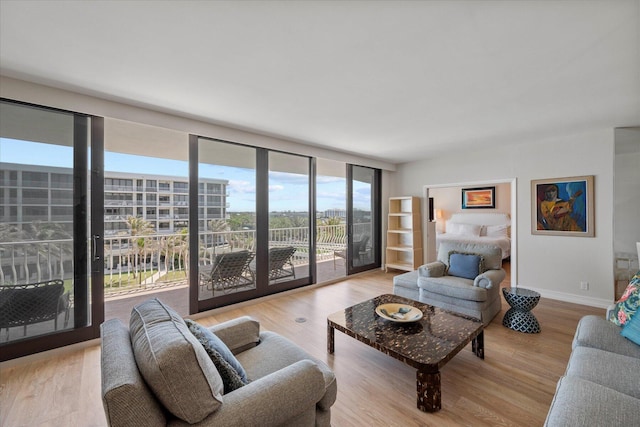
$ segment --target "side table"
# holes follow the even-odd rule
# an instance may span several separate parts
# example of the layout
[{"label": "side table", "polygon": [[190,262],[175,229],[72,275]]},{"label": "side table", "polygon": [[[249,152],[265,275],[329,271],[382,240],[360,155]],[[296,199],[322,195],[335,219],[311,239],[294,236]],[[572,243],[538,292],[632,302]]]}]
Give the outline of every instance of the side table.
[{"label": "side table", "polygon": [[511,307],[505,314],[502,322],[504,326],[519,332],[528,333],[540,333],[541,329],[538,321],[531,311],[538,303],[540,299],[540,293],[528,289],[520,288],[502,288],[503,295],[506,301]]}]

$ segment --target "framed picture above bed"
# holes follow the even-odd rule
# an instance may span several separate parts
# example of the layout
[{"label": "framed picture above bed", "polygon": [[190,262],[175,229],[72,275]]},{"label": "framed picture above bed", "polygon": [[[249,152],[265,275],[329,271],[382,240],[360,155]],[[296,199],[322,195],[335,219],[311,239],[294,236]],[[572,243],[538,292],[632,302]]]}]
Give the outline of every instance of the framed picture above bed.
[{"label": "framed picture above bed", "polygon": [[472,209],[495,208],[495,187],[482,187],[480,188],[472,188],[462,189],[462,209]]},{"label": "framed picture above bed", "polygon": [[532,196],[532,234],[589,237],[594,237],[594,178],[592,175],[575,177],[535,180],[531,180]]}]

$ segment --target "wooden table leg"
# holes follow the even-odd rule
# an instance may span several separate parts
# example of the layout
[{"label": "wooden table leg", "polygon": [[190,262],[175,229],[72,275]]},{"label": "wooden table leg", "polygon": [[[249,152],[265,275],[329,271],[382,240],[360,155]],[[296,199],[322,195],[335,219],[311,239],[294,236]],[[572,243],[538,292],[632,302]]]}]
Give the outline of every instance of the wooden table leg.
[{"label": "wooden table leg", "polygon": [[441,375],[439,371],[435,372],[425,372],[418,370],[416,375],[417,391],[417,405],[418,409],[424,412],[435,412],[441,409]]},{"label": "wooden table leg", "polygon": [[327,350],[329,354],[333,354],[334,352],[334,333],[335,329],[330,325],[328,323],[327,328]]},{"label": "wooden table leg", "polygon": [[484,331],[482,331],[477,337],[473,339],[472,344],[472,350],[476,356],[482,359],[484,359],[484,334],[483,336]]}]

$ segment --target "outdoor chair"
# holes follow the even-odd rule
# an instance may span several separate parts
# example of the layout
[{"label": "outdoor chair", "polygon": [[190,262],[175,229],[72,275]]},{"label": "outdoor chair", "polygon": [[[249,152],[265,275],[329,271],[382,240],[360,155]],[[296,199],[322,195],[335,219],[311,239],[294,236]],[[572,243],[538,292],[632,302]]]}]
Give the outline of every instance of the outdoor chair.
[{"label": "outdoor chair", "polygon": [[[364,235],[361,240],[353,242],[353,259],[354,265],[361,265],[364,258],[368,257],[368,252],[367,245],[369,241],[369,235]],[[334,271],[336,267],[336,258],[341,258],[346,260],[346,249],[342,249],[340,250],[334,251]]]},{"label": "outdoor chair", "polygon": [[64,320],[64,325],[66,329],[69,318],[70,294],[64,292],[64,283],[61,279],[52,280],[29,284],[0,286],[0,330],[7,329],[7,341],[9,337],[9,328],[20,326],[24,326],[24,333],[26,337],[27,326],[33,324],[54,320],[54,329],[58,330],[58,318],[60,314],[65,313]]},{"label": "outdoor chair", "polygon": [[297,248],[290,246],[286,247],[273,247],[269,249],[269,281],[290,277],[295,278],[295,270],[292,259]]},{"label": "outdoor chair", "polygon": [[206,286],[207,289],[213,291],[221,291],[224,293],[237,288],[254,284],[254,275],[249,266],[255,255],[247,250],[242,251],[217,254],[212,265],[200,267],[200,281],[201,287]]}]

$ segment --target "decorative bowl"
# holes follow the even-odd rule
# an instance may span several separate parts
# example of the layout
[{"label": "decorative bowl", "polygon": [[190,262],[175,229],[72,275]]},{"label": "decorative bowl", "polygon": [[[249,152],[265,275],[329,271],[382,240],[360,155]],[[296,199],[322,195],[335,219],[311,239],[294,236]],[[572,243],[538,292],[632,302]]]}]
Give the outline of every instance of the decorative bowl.
[{"label": "decorative bowl", "polygon": [[423,313],[418,309],[410,305],[394,303],[390,303],[386,304],[382,304],[375,308],[375,312],[382,318],[395,322],[404,323],[415,322],[419,320],[423,317]]}]

